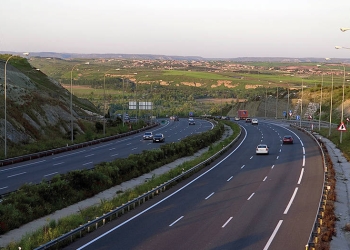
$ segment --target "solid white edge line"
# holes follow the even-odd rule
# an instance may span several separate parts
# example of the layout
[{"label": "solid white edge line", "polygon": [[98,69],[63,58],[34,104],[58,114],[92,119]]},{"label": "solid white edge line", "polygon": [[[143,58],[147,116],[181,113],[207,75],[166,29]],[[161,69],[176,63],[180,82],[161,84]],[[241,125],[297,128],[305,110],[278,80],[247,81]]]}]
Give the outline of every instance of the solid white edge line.
[{"label": "solid white edge line", "polygon": [[305,164],[305,155],[303,155],[303,161],[302,165],[304,168]]},{"label": "solid white edge line", "polygon": [[298,187],[296,187],[292,196],[283,214],[287,214],[293,201],[294,201],[294,199],[298,190]]},{"label": "solid white edge line", "polygon": [[223,228],[231,221],[233,217],[230,217],[224,224],[222,227]]},{"label": "solid white edge line", "polygon": [[237,147],[230,153],[220,161],[212,167],[185,185],[156,203],[137,214],[125,221],[97,237],[78,248],[75,250],[80,250],[84,248],[93,243],[101,238],[117,229],[125,224],[138,217],[149,210],[168,199],[179,192],[184,189],[191,184],[209,172],[214,169],[229,157],[242,145],[245,140],[247,136],[247,132],[245,128],[241,126],[245,131],[246,133],[244,137]]},{"label": "solid white edge line", "polygon": [[183,218],[185,216],[182,216],[180,217],[172,223],[168,226],[170,227],[173,226],[173,225]]},{"label": "solid white edge line", "polygon": [[297,184],[300,184],[303,176],[304,171],[304,167],[303,169],[302,167],[299,179]]},{"label": "solid white edge line", "polygon": [[32,165],[39,163],[45,162],[47,160],[43,160],[39,161],[30,163],[15,167],[11,167],[6,169],[0,170],[0,172],[3,172],[16,169]]},{"label": "solid white edge line", "polygon": [[51,159],[55,159],[53,160],[57,159],[69,156],[79,154],[85,152],[85,150],[82,150],[80,151],[68,154],[62,155],[63,156],[58,156]]},{"label": "solid white edge line", "polygon": [[272,242],[278,231],[283,221],[284,220],[280,220],[277,225],[273,232],[268,241],[263,249],[263,250],[267,250]]}]

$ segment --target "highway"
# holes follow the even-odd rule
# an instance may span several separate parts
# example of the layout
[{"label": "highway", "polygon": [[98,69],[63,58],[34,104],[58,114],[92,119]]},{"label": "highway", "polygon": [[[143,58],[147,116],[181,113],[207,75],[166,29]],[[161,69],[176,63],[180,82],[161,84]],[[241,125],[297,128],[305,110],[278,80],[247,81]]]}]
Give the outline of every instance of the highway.
[{"label": "highway", "polygon": [[[125,158],[132,154],[138,154],[145,150],[150,150],[159,147],[161,143],[154,143],[150,140],[142,140],[143,133],[138,134],[110,141],[68,152],[19,163],[0,168],[0,195],[17,190],[21,186],[25,183],[39,183],[43,180],[48,180],[58,174],[63,174],[73,170],[93,168],[93,166],[99,163],[113,160],[119,158]],[[168,121],[164,124],[150,130],[154,133],[163,133],[165,137],[165,143],[176,142],[191,134],[201,133],[213,128],[213,124],[204,120],[196,120],[196,126],[188,125],[188,121],[185,117],[178,121]]]},{"label": "highway", "polygon": [[[78,240],[65,249],[216,249],[259,249],[263,250],[272,249],[282,249],[287,250],[304,249],[307,243],[314,224],[323,190],[324,175],[323,170],[323,162],[317,144],[310,138],[301,132],[290,127],[259,120],[259,125],[253,125],[240,121],[244,134],[244,139],[217,161],[203,170],[170,190],[165,192],[116,220]],[[255,155],[255,146],[261,142],[270,145],[270,155]],[[282,136],[290,133],[294,138],[294,145],[282,145]]]}]

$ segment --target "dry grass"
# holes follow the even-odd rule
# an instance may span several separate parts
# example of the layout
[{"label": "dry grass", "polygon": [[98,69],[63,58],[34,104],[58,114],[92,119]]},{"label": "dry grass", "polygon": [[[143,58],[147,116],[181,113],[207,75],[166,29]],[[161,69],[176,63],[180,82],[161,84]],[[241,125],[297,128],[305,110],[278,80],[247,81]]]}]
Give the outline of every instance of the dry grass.
[{"label": "dry grass", "polygon": [[327,174],[328,182],[325,184],[330,187],[327,193],[325,201],[324,199],[325,205],[324,213],[322,218],[323,222],[320,226],[321,231],[319,236],[317,236],[320,240],[316,247],[317,250],[330,250],[330,243],[333,237],[337,235],[335,224],[337,220],[335,213],[335,208],[334,203],[336,200],[336,193],[335,189],[336,184],[335,171],[333,164],[328,154],[327,148],[323,144],[323,149],[325,153],[325,158],[326,165],[328,169],[328,176]]}]

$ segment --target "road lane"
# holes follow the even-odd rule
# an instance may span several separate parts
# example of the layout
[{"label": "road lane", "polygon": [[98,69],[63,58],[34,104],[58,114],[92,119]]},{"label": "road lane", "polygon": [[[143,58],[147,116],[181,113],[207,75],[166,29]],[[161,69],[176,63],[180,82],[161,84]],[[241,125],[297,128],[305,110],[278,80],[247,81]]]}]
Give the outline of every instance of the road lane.
[{"label": "road lane", "polygon": [[[319,195],[312,199],[313,206],[298,213],[296,221],[294,210],[298,210],[312,194],[320,194],[322,190],[322,169],[319,165],[319,155],[315,150],[316,146],[312,141],[299,132],[295,131],[306,143],[295,138],[295,145],[283,145],[281,139],[284,134],[290,134],[291,130],[282,127],[261,123],[258,128],[243,126],[249,131],[246,141],[228,158],[199,179],[165,200],[131,220],[118,225],[108,233],[88,244],[81,249],[104,249],[110,247],[121,247],[125,249],[262,249],[285,249],[286,239],[291,238],[290,234],[294,234],[296,239],[288,243],[288,249],[297,249],[301,246],[305,246],[313,225],[313,217],[317,212]],[[268,143],[271,147],[270,155],[254,155],[256,144],[261,142]],[[315,184],[310,186],[304,187],[305,180],[309,179],[308,174],[317,171],[317,176],[309,181]],[[305,161],[309,167],[309,171],[305,170]],[[304,233],[293,233],[296,230]],[[88,238],[98,237],[95,235]]]},{"label": "road lane", "polygon": [[[76,150],[29,161],[16,164],[0,168],[0,195],[17,189],[25,183],[38,183],[43,180],[47,180],[51,178],[56,174],[63,174],[76,169],[84,169],[91,168],[96,164],[106,161],[111,161],[117,158],[123,158],[127,157],[131,154],[138,154],[145,150],[150,150],[158,147],[162,144],[155,143],[151,143],[142,139],[142,133],[134,135]],[[213,126],[210,122],[203,120],[196,120],[196,126],[189,126],[187,120],[181,118],[180,121],[167,123],[151,131],[164,133],[166,139],[166,143],[176,142],[189,135],[196,133],[200,133],[211,129]]]}]

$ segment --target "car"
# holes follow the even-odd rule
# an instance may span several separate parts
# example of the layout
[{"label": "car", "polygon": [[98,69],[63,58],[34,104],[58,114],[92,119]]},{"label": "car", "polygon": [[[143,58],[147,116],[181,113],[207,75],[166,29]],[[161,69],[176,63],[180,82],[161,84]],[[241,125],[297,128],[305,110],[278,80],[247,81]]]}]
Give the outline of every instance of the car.
[{"label": "car", "polygon": [[145,132],[143,136],[143,140],[152,140],[153,138],[153,133],[151,132]]},{"label": "car", "polygon": [[188,119],[189,125],[195,125],[195,120],[193,118],[190,118]]},{"label": "car", "polygon": [[251,124],[254,125],[258,125],[258,119],[254,118],[251,120]]},{"label": "car", "polygon": [[293,137],[290,135],[287,135],[283,136],[283,140],[282,138],[283,144],[293,144]]},{"label": "car", "polygon": [[261,144],[257,145],[256,149],[256,153],[257,155],[260,154],[269,154],[269,149],[268,145],[264,144]]},{"label": "car", "polygon": [[251,123],[252,122],[251,118],[246,118],[245,122],[247,123]]},{"label": "car", "polygon": [[154,143],[157,142],[164,142],[165,140],[165,138],[163,134],[159,133],[157,135],[156,133],[153,137],[153,141]]},{"label": "car", "polygon": [[239,117],[235,117],[234,120],[236,121],[240,121],[240,118]]},{"label": "car", "polygon": [[178,116],[174,116],[174,121],[179,121],[179,117]]}]

